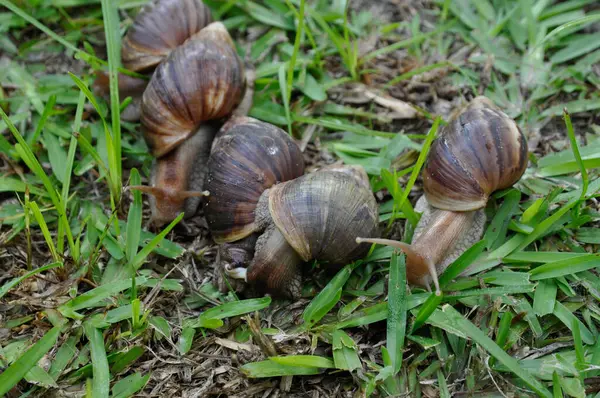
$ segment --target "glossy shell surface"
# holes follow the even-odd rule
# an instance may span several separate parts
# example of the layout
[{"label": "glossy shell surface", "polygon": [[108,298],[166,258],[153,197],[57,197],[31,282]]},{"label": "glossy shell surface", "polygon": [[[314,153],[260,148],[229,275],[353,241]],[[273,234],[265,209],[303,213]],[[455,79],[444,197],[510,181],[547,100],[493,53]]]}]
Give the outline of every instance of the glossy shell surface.
[{"label": "glossy shell surface", "polygon": [[504,113],[490,105],[489,100],[478,97],[444,127],[439,136],[433,143],[423,170],[424,191],[429,204],[440,209],[455,211],[466,211],[475,210],[485,207],[489,196],[494,191],[510,187],[519,180],[526,170],[528,147],[524,136],[514,121]]},{"label": "glossy shell surface", "polygon": [[171,53],[167,60],[159,65],[143,95],[141,111],[142,132],[153,155],[159,157],[167,153],[194,133],[202,122],[222,118],[230,114],[242,98],[244,91],[244,68],[226,28],[218,21],[206,27],[181,46]]},{"label": "glossy shell surface", "polygon": [[213,149],[208,164],[208,170],[204,187],[210,193],[205,205],[205,215],[214,240],[218,243],[235,241],[249,235],[257,228],[255,221],[255,210],[260,197],[265,190],[279,183],[299,177],[304,173],[304,163],[301,151],[287,133],[275,126],[247,117],[234,117],[224,125],[213,143]]},{"label": "glossy shell surface", "polygon": [[323,171],[308,174],[289,182],[277,185],[269,191],[269,211],[276,225],[289,243],[304,261],[316,259],[334,264],[344,264],[362,256],[369,250],[368,245],[360,245],[355,242],[357,237],[376,237],[378,233],[378,211],[376,201],[370,189],[366,189],[357,179],[347,173],[332,171]]},{"label": "glossy shell surface", "polygon": [[212,22],[210,10],[199,0],[154,0],[143,8],[138,14],[123,40],[121,52],[123,66],[129,70],[138,71],[150,70],[161,62],[175,49],[200,30]]}]

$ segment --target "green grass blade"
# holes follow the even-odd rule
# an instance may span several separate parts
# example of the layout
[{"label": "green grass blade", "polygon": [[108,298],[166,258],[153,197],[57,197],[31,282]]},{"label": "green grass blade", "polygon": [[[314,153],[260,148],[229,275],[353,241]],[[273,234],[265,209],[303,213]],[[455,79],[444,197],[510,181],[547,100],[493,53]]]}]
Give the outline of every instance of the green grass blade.
[{"label": "green grass blade", "polygon": [[90,350],[93,369],[93,376],[92,389],[94,398],[108,398],[110,390],[110,375],[107,357],[105,348],[103,335],[100,330],[96,328],[89,322],[84,322],[84,331],[90,343]]},{"label": "green grass blade", "polygon": [[[129,209],[127,221],[126,236],[126,253],[127,259],[130,264],[133,264],[135,256],[136,256],[140,238],[142,226],[142,197],[141,192],[137,190],[132,190],[133,197],[133,201]],[[137,169],[133,168],[130,173],[130,186],[141,185],[141,179]]]},{"label": "green grass blade", "polygon": [[285,115],[287,123],[288,129],[288,134],[292,135],[291,123],[292,123],[290,108],[288,89],[285,79],[286,72],[285,71],[286,64],[282,64],[279,69],[278,75],[279,79],[279,83],[280,89],[285,111]]},{"label": "green grass blade", "polygon": [[434,291],[430,295],[420,308],[411,329],[411,334],[413,333],[423,325],[424,325],[429,317],[436,309],[443,299],[443,293],[436,295]]},{"label": "green grass blade", "polygon": [[486,240],[481,240],[468,249],[455,260],[443,273],[440,277],[439,280],[440,287],[442,288],[448,284],[457,277],[479,257],[484,251],[486,244]]},{"label": "green grass blade", "polygon": [[300,366],[320,368],[336,368],[332,358],[328,358],[314,355],[290,355],[288,356],[278,356],[268,358],[272,361],[283,365]]},{"label": "green grass blade", "polygon": [[184,216],[184,213],[182,213],[174,220],[162,231],[157,235],[136,254],[132,262],[133,269],[139,269],[145,261],[147,257],[165,237],[181,220]]},{"label": "green grass blade", "polygon": [[467,336],[472,339],[505,366],[518,377],[522,379],[534,392],[543,397],[551,397],[552,395],[546,388],[525,369],[521,367],[518,361],[509,355],[483,332],[451,306],[447,304],[442,307],[442,311],[446,316],[448,321],[455,328],[459,330]]},{"label": "green grass blade", "polygon": [[[190,321],[186,322],[185,327],[191,327],[195,328],[200,327],[205,327],[210,324],[212,320],[220,320],[227,318],[241,315],[261,310],[268,307],[271,303],[271,297],[264,297],[262,298],[250,299],[230,302],[214,307],[200,314],[198,318]],[[220,322],[214,322],[215,326]]]},{"label": "green grass blade", "polygon": [[592,14],[594,15],[589,15],[569,22],[562,25],[554,29],[543,38],[531,51],[544,44],[557,35],[566,30],[574,27],[581,26],[593,23],[593,22],[600,21],[600,14]]},{"label": "green grass blade", "polygon": [[[398,202],[398,208],[402,208],[410,193],[418,177],[419,177],[420,171],[427,157],[428,152],[432,142],[434,140],[440,124],[441,122],[441,118],[437,117],[428,133],[424,142],[420,153],[414,166],[410,177],[407,183],[403,193]],[[392,223],[393,219],[390,219],[389,226]]]},{"label": "green grass blade", "polygon": [[[118,75],[117,70],[121,65],[121,55],[120,51],[121,47],[120,39],[119,20],[117,5],[114,1],[106,0],[101,0],[103,18],[108,59],[110,98],[112,125],[112,144],[115,146],[111,152],[115,160],[110,164],[117,168],[113,172],[116,180],[120,183],[122,174],[121,148],[120,106],[118,84]],[[120,195],[115,198],[116,203],[120,200]]]},{"label": "green grass blade", "polygon": [[52,111],[54,106],[56,102],[56,95],[52,95],[48,100],[44,108],[44,110],[37,124],[36,129],[33,134],[27,142],[30,146],[38,140],[47,119]]},{"label": "green grass blade", "polygon": [[577,142],[571,120],[570,116],[566,108],[563,113],[564,118],[567,129],[568,136],[570,141],[573,153],[579,167],[582,177],[582,186],[581,201],[585,198],[589,184],[589,179],[587,171],[582,160]]},{"label": "green grass blade", "polygon": [[[297,56],[300,49],[300,45],[302,41],[304,26],[304,16],[305,0],[300,0],[300,7],[297,19],[298,19],[298,25],[295,38],[293,51],[288,64],[287,71],[287,92],[286,90],[288,109],[291,99],[291,95],[294,71],[296,63]],[[286,2],[292,11],[295,12],[295,8],[290,2],[289,0],[286,0]]]},{"label": "green grass blade", "polygon": [[406,293],[407,289],[406,284],[406,270],[405,255],[400,255],[394,250],[390,263],[389,291],[388,304],[387,331],[387,347],[392,363],[394,374],[397,374],[402,366],[404,343],[406,331],[407,311]]},{"label": "green grass blade", "polygon": [[112,398],[125,398],[133,396],[137,392],[139,391],[146,385],[150,378],[151,374],[149,373],[143,376],[139,373],[134,373],[116,382],[112,390]]},{"label": "green grass blade", "polygon": [[49,331],[5,370],[0,376],[0,396],[3,396],[9,392],[38,362],[46,353],[50,351],[58,339],[61,329],[59,326],[53,328]]},{"label": "green grass blade", "polygon": [[45,240],[48,246],[52,256],[55,262],[60,262],[60,258],[57,252],[49,230],[47,225],[39,208],[36,202],[29,202],[29,206],[30,210],[33,214],[41,230]]},{"label": "green grass blade", "polygon": [[63,266],[63,262],[56,262],[54,263],[48,264],[34,270],[30,271],[23,275],[19,277],[13,279],[7,282],[0,287],[0,299],[12,288],[20,283],[24,280],[34,275],[51,269],[58,268]]},{"label": "green grass blade", "polygon": [[322,319],[335,305],[341,297],[343,287],[349,278],[352,272],[357,265],[356,263],[346,266],[337,273],[319,294],[317,294],[305,309],[303,314],[304,328],[309,329]]},{"label": "green grass blade", "polygon": [[259,378],[283,376],[304,375],[312,375],[320,373],[320,369],[315,367],[283,365],[271,360],[267,360],[265,361],[250,363],[243,365],[240,369],[245,376],[251,378]]}]

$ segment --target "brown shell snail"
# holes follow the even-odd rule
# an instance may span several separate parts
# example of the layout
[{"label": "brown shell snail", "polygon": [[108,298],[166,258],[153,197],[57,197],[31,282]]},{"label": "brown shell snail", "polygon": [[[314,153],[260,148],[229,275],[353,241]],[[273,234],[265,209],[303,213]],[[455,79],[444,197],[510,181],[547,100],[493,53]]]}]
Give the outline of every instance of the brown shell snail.
[{"label": "brown shell snail", "polygon": [[226,117],[232,114],[241,101],[245,91],[245,71],[241,60],[238,56],[232,40],[224,26],[219,22],[214,22],[197,33],[171,53],[167,59],[159,65],[143,95],[141,111],[142,132],[152,154],[157,157],[149,186],[131,187],[151,194],[152,222],[159,225],[172,221],[182,210],[186,217],[193,215],[205,193],[202,188],[206,166],[213,138]]},{"label": "brown shell snail", "polygon": [[326,170],[303,175],[304,165],[300,150],[287,134],[277,127],[249,118],[239,118],[229,122],[215,140],[209,164],[205,187],[211,194],[205,205],[205,215],[214,240],[221,245],[222,266],[230,277],[242,279],[261,291],[280,296],[296,297],[300,294],[301,280],[301,264],[313,259],[334,264],[345,264],[365,254],[367,248],[356,243],[356,236],[378,237],[378,214],[376,201],[370,189],[359,179],[367,174],[340,170]]},{"label": "brown shell snail", "polygon": [[[121,57],[123,67],[131,71],[149,75],[155,70],[156,66],[166,59],[170,53],[191,37],[213,21],[209,8],[200,0],[154,0],[144,6],[136,16],[133,23],[122,40]],[[118,78],[119,96],[120,100],[131,97],[132,101],[121,114],[121,118],[126,121],[139,121],[142,94],[149,80],[119,73]],[[109,80],[107,74],[100,71],[94,84],[94,91],[108,100],[109,94]]]},{"label": "brown shell snail", "polygon": [[417,203],[414,210],[423,212],[414,234],[412,244],[384,239],[357,238],[357,242],[379,243],[401,249],[406,255],[406,272],[409,283],[429,288],[432,282],[439,293],[438,275],[466,250],[481,238],[486,220],[484,210],[490,195],[495,191],[508,188],[517,182],[526,171],[528,147],[524,136],[514,121],[484,97],[476,97],[469,105],[455,115],[432,144],[423,170],[424,194]]}]

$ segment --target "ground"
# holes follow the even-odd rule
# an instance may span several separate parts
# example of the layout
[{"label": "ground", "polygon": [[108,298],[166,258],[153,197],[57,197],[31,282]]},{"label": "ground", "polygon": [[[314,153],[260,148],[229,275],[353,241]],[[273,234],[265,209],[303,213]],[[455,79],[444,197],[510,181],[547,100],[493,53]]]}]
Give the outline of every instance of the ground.
[{"label": "ground", "polygon": [[107,58],[113,66],[119,47],[105,31],[125,33],[144,1],[29,0],[12,3],[1,0],[0,105],[3,117],[0,150],[0,396],[109,396],[172,396],[176,397],[549,396],[594,396],[600,391],[599,294],[598,257],[598,145],[600,97],[600,3],[588,0],[402,1],[283,1],[207,2],[215,19],[225,22],[240,55],[257,73],[251,115],[290,132],[303,151],[308,173],[336,161],[364,166],[378,202],[382,234],[389,239],[411,239],[410,211],[423,192],[420,171],[430,141],[455,109],[481,94],[513,118],[528,140],[530,166],[516,186],[493,196],[486,208],[488,219],[484,236],[442,276],[442,297],[413,286],[405,290],[404,259],[381,247],[336,274],[319,268],[306,273],[302,299],[290,301],[222,294],[213,286],[216,249],[201,211],[191,219],[167,230],[149,225],[150,211],[146,196],[122,188],[148,182],[152,162],[138,124],[110,118],[119,106],[88,91]]}]

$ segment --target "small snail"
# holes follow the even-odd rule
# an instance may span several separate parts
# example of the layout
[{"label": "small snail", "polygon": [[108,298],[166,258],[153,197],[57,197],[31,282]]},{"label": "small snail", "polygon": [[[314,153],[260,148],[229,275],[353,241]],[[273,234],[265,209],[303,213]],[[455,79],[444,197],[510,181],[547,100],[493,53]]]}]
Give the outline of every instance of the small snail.
[{"label": "small snail", "polygon": [[[136,16],[133,23],[123,39],[121,49],[121,56],[123,67],[129,70],[150,75],[159,63],[165,60],[171,52],[213,21],[209,8],[200,0],[154,0],[144,6]],[[119,96],[121,100],[130,96],[133,100],[121,114],[121,118],[126,121],[139,121],[142,94],[149,80],[134,77],[119,73],[118,78]],[[109,100],[109,80],[107,74],[103,72],[98,72],[94,87],[96,93]]]},{"label": "small snail", "polygon": [[406,254],[406,270],[409,283],[430,288],[431,281],[439,293],[438,274],[442,272],[467,249],[481,238],[486,220],[484,209],[490,195],[497,190],[508,188],[517,182],[526,171],[528,147],[524,136],[514,121],[484,97],[476,97],[470,104],[453,116],[451,120],[432,144],[423,170],[424,196],[418,200],[415,210],[423,212],[414,234],[412,244],[384,239],[357,238],[357,242],[379,243],[399,248]]},{"label": "small snail", "polygon": [[224,119],[235,111],[246,91],[244,66],[224,25],[219,22],[214,22],[197,33],[171,53],[168,58],[157,67],[143,95],[141,111],[142,132],[151,152],[157,159],[152,173],[151,186],[140,186],[130,187],[151,194],[152,222],[158,226],[171,221],[183,210],[187,218],[194,214],[202,195],[202,184],[212,141]]},{"label": "small snail", "polygon": [[[377,236],[378,213],[375,199],[371,191],[361,179],[367,176],[355,168],[328,170],[302,175],[304,167],[300,150],[281,129],[249,118],[238,119],[215,139],[205,186],[211,193],[205,205],[205,215],[214,240],[221,244],[221,266],[230,277],[244,280],[259,290],[281,296],[296,297],[300,294],[301,280],[300,267],[302,263],[315,259],[332,264],[345,264],[365,254],[367,248],[356,243],[356,236]],[[256,240],[254,255],[246,252],[252,241]]]}]

